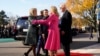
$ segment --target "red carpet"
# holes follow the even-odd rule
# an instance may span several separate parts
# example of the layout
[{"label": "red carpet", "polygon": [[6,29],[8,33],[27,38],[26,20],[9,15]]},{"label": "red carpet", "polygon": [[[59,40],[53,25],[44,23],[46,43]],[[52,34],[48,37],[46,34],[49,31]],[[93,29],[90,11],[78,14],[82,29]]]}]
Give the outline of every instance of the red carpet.
[{"label": "red carpet", "polygon": [[[94,56],[92,54],[88,54],[82,53],[71,53],[71,56]],[[64,53],[60,53],[56,56],[65,56]]]}]

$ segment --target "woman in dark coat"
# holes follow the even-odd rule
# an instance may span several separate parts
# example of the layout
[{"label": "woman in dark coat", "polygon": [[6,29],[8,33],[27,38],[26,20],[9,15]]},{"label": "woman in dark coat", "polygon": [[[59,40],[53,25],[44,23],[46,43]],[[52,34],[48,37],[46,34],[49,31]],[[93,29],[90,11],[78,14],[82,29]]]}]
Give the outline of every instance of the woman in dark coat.
[{"label": "woman in dark coat", "polygon": [[37,36],[38,32],[37,29],[38,31],[37,25],[35,25],[31,24],[31,21],[35,19],[36,21],[37,17],[37,9],[36,8],[32,8],[30,11],[30,15],[28,19],[29,25],[27,35],[25,42],[26,44],[30,44],[31,46],[27,52],[23,54],[26,56],[28,56],[28,55],[32,49],[33,51],[34,56],[36,56],[36,52],[35,52],[37,41],[38,34]]}]

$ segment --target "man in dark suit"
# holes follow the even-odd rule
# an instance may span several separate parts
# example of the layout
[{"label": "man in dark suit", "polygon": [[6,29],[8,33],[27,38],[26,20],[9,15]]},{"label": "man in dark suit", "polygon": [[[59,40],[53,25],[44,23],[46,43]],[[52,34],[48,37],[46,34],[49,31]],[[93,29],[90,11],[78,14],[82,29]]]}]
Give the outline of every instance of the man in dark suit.
[{"label": "man in dark suit", "polygon": [[[41,49],[45,52],[45,56],[48,56],[48,50],[46,50],[44,49],[45,43],[47,39],[48,33],[47,28],[48,30],[48,27],[43,25],[40,25],[39,30],[40,35],[39,33],[40,36],[38,40],[37,49],[36,54],[38,55],[36,56],[41,56],[39,55],[40,53],[40,48],[43,48]],[[38,18],[41,19],[43,19],[44,20],[48,18],[49,17],[48,14],[48,10],[46,9],[42,11],[42,15]]]},{"label": "man in dark suit", "polygon": [[[41,25],[43,26],[41,26],[42,32],[42,36],[44,40],[44,47],[47,39],[48,33],[48,26]],[[49,17],[48,12],[48,10],[46,8],[43,12],[44,17],[42,18],[45,20]],[[45,56],[48,56],[48,50],[44,49],[45,52]]]},{"label": "man in dark suit", "polygon": [[62,17],[61,18],[60,28],[61,38],[61,43],[62,43],[65,54],[65,56],[70,56],[70,44],[72,41],[72,37],[71,33],[72,35],[71,30],[72,20],[72,16],[70,12],[67,10],[66,11],[66,7],[65,4],[62,4],[60,8],[63,13]]}]

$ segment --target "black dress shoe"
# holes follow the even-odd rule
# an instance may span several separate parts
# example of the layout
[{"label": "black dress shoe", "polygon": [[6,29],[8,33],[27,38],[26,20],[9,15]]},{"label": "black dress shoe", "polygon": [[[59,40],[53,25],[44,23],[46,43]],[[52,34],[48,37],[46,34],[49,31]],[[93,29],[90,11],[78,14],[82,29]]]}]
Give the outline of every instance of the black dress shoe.
[{"label": "black dress shoe", "polygon": [[28,54],[26,53],[24,53],[24,56],[28,56]]}]

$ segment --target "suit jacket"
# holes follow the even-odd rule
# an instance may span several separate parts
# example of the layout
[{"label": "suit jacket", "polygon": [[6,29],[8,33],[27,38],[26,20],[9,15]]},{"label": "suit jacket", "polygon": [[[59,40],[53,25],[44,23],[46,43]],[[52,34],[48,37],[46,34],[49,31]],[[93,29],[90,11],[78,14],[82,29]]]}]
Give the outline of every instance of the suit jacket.
[{"label": "suit jacket", "polygon": [[[48,33],[47,29],[48,31],[48,27],[45,25],[40,24],[39,29],[40,34],[45,33],[43,34],[47,33],[46,34]],[[38,20],[42,20],[41,19],[45,20],[50,16],[43,17],[45,16],[40,15],[39,17],[38,15]]]},{"label": "suit jacket", "polygon": [[[48,26],[41,25],[42,33],[47,34],[48,34]],[[45,20],[50,16],[45,16],[47,17],[43,17],[43,20]]]},{"label": "suit jacket", "polygon": [[[72,16],[70,12],[66,10],[62,16],[61,18],[60,31],[64,31],[66,33],[63,35],[61,35],[61,42],[62,40],[65,44],[67,42],[68,43],[72,41],[72,37],[71,33],[72,35],[71,30],[72,20]],[[66,41],[66,42],[65,43],[65,41]]]}]

